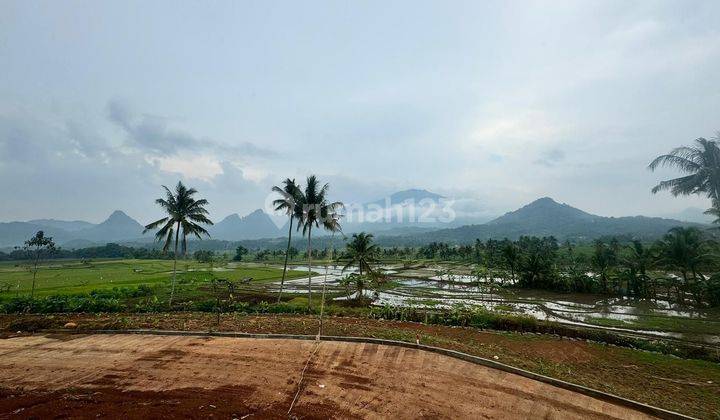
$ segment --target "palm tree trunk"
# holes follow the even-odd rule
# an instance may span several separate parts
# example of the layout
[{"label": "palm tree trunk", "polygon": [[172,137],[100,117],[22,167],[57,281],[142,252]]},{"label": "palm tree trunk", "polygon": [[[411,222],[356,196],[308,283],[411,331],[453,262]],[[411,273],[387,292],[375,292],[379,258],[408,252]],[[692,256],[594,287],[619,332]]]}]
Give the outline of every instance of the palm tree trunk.
[{"label": "palm tree trunk", "polygon": [[308,231],[308,243],[307,247],[308,253],[308,309],[310,309],[311,305],[312,294],[311,285],[312,269],[311,271],[312,256],[311,235],[312,225],[310,225]]},{"label": "palm tree trunk", "polygon": [[[326,291],[326,284],[328,272],[328,266],[326,263],[325,270],[325,276],[323,281],[323,285],[321,299],[321,304],[319,325],[318,340],[322,336],[323,330],[323,324],[324,306]],[[330,258],[332,263],[333,256],[334,246],[333,247],[334,241],[334,232],[331,241],[331,249]]]},{"label": "palm tree trunk", "polygon": [[283,289],[284,281],[286,277],[287,266],[288,264],[289,251],[291,243],[292,226],[293,222],[293,218],[291,215],[290,220],[288,239],[285,257],[283,273],[281,281],[280,290],[278,296],[277,304],[281,302],[281,297]]},{"label": "palm tree trunk", "polygon": [[171,293],[169,301],[169,306],[172,307],[172,302],[174,297],[174,293],[176,280],[176,275],[177,259],[179,235],[180,224],[178,221],[175,238],[174,255],[173,275],[171,285]]}]

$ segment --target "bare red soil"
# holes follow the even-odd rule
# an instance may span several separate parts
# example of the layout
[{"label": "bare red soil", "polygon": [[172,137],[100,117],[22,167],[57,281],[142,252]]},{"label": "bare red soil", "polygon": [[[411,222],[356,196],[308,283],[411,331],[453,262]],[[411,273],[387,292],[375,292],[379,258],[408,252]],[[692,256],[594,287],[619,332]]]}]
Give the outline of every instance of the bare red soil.
[{"label": "bare red soil", "polygon": [[227,418],[286,418],[308,357],[316,350],[308,365],[292,415],[301,418],[426,418],[647,418],[642,413],[529,379],[432,353],[411,349],[373,344],[290,340],[267,340],[209,337],[179,337],[119,334],[115,335],[34,335],[0,340],[0,418],[68,418],[178,418],[210,417]]}]

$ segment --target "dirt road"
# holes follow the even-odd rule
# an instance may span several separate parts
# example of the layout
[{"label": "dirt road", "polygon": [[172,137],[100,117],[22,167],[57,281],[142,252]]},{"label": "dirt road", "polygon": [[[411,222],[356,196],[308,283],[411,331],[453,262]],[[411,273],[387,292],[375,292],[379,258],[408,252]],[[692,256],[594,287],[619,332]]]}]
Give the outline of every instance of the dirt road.
[{"label": "dirt road", "polygon": [[[204,337],[119,335],[37,335],[0,340],[0,418],[37,416],[41,418],[60,416],[83,418],[112,417],[136,418],[141,417],[168,418],[187,417],[250,418],[285,417],[297,390],[301,372],[316,343],[310,341]],[[302,388],[292,414],[299,417],[421,418],[646,418],[644,414],[533,380],[432,353],[399,347],[357,343],[321,342],[307,369]]]}]

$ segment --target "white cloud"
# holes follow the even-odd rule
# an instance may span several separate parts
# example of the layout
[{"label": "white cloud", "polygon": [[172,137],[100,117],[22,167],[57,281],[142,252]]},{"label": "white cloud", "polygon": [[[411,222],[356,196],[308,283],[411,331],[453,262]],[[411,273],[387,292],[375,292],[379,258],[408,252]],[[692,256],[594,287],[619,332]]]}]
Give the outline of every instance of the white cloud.
[{"label": "white cloud", "polygon": [[222,174],[223,170],[219,161],[214,157],[205,155],[195,156],[186,154],[184,155],[168,157],[150,158],[150,161],[157,164],[162,171],[183,175],[182,176],[187,179],[197,179],[205,181],[210,181],[218,175]]},{"label": "white cloud", "polygon": [[496,112],[496,116],[482,118],[475,128],[470,132],[469,137],[471,141],[465,148],[479,147],[483,153],[490,153],[506,157],[522,157],[547,148],[558,143],[567,131],[567,127],[555,121],[544,112],[539,110],[512,110],[506,107],[504,112]]}]

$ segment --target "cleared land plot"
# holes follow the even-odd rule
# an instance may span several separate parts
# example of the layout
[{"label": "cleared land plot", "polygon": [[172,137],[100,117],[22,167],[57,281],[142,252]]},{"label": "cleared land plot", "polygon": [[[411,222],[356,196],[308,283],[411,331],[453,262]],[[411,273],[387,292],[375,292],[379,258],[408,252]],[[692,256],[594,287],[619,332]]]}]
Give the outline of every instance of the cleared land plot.
[{"label": "cleared land plot", "polygon": [[[182,416],[233,416],[286,417],[305,363],[315,346],[312,341],[133,335],[34,335],[0,340],[0,381],[5,387],[0,395],[0,418],[14,413],[27,417],[64,416],[94,418],[99,414],[112,417],[147,416],[168,418]],[[642,413],[529,379],[432,353],[412,349],[361,343],[322,342],[307,369],[302,391],[292,413],[301,417],[372,417],[410,418],[429,417],[476,418],[647,418]]]}]

